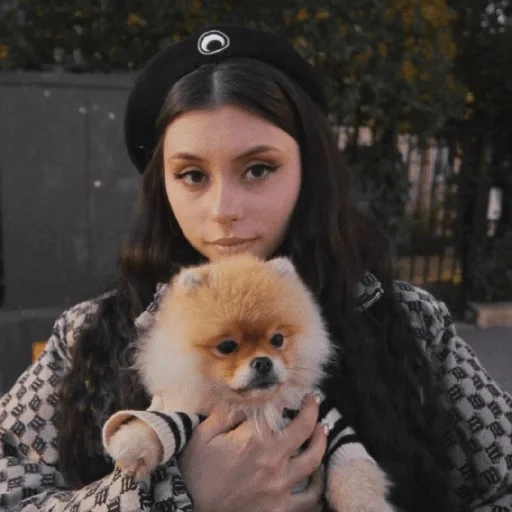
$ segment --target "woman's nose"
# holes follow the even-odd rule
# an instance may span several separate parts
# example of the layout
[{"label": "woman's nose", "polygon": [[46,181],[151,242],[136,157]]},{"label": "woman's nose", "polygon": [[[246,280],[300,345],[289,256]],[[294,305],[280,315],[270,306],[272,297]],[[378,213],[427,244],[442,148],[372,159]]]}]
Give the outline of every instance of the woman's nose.
[{"label": "woman's nose", "polygon": [[242,213],[243,206],[240,192],[233,184],[224,183],[218,185],[213,192],[210,206],[212,218],[215,222],[222,223],[232,222],[238,220],[242,217]]}]

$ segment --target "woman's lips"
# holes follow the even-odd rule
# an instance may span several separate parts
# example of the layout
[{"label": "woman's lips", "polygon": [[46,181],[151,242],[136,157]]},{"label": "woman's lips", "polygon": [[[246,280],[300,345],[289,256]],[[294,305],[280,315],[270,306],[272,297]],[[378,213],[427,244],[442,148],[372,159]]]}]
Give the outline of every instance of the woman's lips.
[{"label": "woman's lips", "polygon": [[224,253],[237,253],[246,251],[256,239],[221,239],[210,244],[215,247],[217,251]]},{"label": "woman's lips", "polygon": [[226,238],[222,238],[215,240],[211,243],[215,245],[229,246],[236,245],[254,240],[254,238],[248,239],[249,238],[227,237]]}]

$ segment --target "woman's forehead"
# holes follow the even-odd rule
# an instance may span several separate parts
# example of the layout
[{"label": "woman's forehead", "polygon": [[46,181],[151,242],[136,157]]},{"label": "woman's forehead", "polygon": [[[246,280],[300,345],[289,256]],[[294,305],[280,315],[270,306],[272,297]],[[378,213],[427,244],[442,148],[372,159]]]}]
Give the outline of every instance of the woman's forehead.
[{"label": "woman's forehead", "polygon": [[164,140],[164,151],[167,157],[171,157],[174,152],[194,153],[200,150],[210,152],[230,150],[236,153],[242,153],[256,147],[267,147],[276,151],[286,151],[295,145],[294,139],[283,130],[265,119],[237,106],[223,106],[215,109],[193,110],[182,114],[167,127]]}]

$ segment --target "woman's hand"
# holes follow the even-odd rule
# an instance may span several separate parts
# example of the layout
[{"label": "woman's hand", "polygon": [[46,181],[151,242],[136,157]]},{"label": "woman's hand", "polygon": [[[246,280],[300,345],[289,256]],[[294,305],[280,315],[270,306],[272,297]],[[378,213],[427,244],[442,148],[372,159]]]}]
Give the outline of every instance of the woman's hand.
[{"label": "woman's hand", "polygon": [[[322,425],[317,423],[318,413],[318,404],[312,397],[308,397],[296,418],[280,433],[264,432],[257,434],[245,420],[237,426],[233,420],[230,424],[225,413],[216,410],[195,430],[180,459],[180,465],[185,483],[194,501],[194,511],[199,512],[310,512],[318,510],[324,488],[324,478],[319,468],[326,448],[326,436]],[[306,490],[292,494],[292,490],[296,484],[311,476],[311,482]],[[310,442],[307,448],[297,456],[297,451],[309,437]]]}]

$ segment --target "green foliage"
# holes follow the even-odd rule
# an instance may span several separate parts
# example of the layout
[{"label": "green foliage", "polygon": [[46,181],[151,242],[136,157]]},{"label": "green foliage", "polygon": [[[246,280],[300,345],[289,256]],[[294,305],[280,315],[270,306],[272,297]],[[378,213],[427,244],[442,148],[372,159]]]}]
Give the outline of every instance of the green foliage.
[{"label": "green foliage", "polygon": [[443,0],[423,0],[417,12],[411,9],[418,2],[382,0],[333,0],[321,3],[311,0],[291,0],[248,2],[229,0],[191,1],[127,0],[121,3],[110,0],[34,2],[30,0],[19,0],[16,7],[6,8],[0,24],[0,69],[61,69],[75,71],[108,71],[137,69],[161,48],[211,21],[232,21],[276,30],[294,42],[298,49],[316,64],[324,74],[329,87],[333,119],[349,124],[371,124],[379,130],[400,127],[414,133],[433,133],[444,123],[446,117],[457,110],[462,90],[450,74],[454,54],[450,31],[450,14]]},{"label": "green foliage", "polygon": [[0,52],[0,64],[3,69],[38,69],[49,70],[60,69],[77,72],[129,70],[138,68],[161,48],[184,36],[201,23],[201,12],[194,8],[195,3],[182,0],[163,2],[155,0],[116,2],[112,0],[92,0],[88,2],[73,0],[65,2],[54,1],[36,2],[29,0],[18,0],[11,9],[6,9],[0,23],[0,31],[3,48]]},{"label": "green foliage", "polygon": [[[19,0],[16,8],[7,9],[1,30],[3,44],[0,48],[0,69],[60,69],[79,72],[130,70],[139,68],[157,51],[209,22],[222,21],[237,22],[277,31],[293,42],[299,51],[320,69],[328,84],[332,124],[371,128],[374,140],[371,147],[349,150],[349,157],[367,197],[370,215],[383,220],[390,235],[395,238],[402,231],[404,207],[407,194],[407,173],[399,154],[390,147],[398,130],[426,136],[441,128],[448,116],[458,113],[465,92],[450,74],[455,53],[451,32],[452,14],[443,0],[354,0],[291,0],[248,2],[229,0],[190,1],[132,0],[93,0],[84,3],[78,0],[37,2],[30,0]],[[391,142],[385,138],[390,132],[394,134]]]},{"label": "green foliage", "polygon": [[458,48],[454,70],[457,78],[465,83],[469,91],[467,99],[466,119],[473,120],[477,123],[486,122],[490,123],[503,115],[503,111],[508,110],[509,116],[511,108],[512,82],[511,68],[509,63],[512,46],[512,27],[511,23],[512,5],[508,0],[473,0],[469,3],[465,0],[446,0],[451,7],[458,15],[453,29],[454,39]]}]

